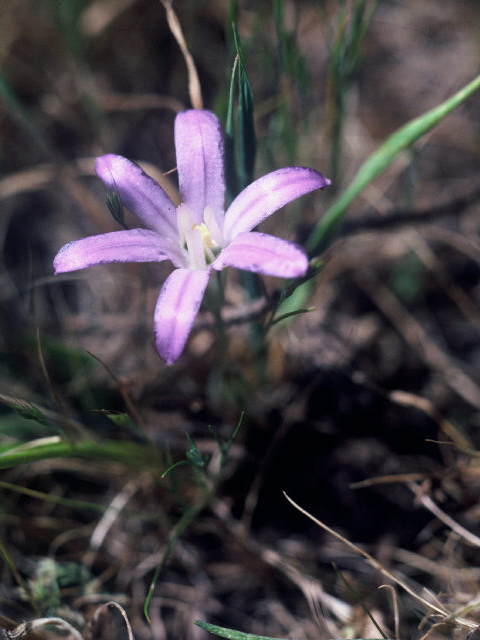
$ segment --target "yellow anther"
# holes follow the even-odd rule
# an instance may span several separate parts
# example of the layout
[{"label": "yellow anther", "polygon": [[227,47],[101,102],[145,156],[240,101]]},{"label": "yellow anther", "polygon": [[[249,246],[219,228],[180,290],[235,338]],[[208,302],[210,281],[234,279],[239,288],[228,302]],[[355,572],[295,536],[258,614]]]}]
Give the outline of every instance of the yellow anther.
[{"label": "yellow anther", "polygon": [[201,235],[204,246],[209,248],[216,247],[217,245],[212,238],[210,232],[207,227],[205,223],[202,222],[202,223],[198,225],[194,225],[194,228],[196,228],[200,230]]}]

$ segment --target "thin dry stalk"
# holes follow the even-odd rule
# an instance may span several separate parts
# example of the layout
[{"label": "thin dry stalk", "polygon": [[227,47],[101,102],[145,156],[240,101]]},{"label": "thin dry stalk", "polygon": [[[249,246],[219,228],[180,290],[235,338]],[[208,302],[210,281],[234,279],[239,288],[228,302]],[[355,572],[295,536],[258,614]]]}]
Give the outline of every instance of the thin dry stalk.
[{"label": "thin dry stalk", "polygon": [[427,333],[417,320],[413,317],[397,298],[371,271],[368,283],[360,278],[356,278],[357,284],[372,300],[379,309],[389,320],[410,346],[423,357],[424,361],[435,370],[442,374],[445,383],[467,402],[472,406],[480,410],[480,387],[434,342],[430,338]]},{"label": "thin dry stalk", "polygon": [[203,103],[200,82],[194,61],[187,46],[179,20],[172,6],[172,0],[160,0],[164,7],[166,12],[168,25],[180,48],[186,63],[188,75],[188,85],[191,104],[194,109],[203,109]]},{"label": "thin dry stalk", "polygon": [[448,271],[422,236],[417,231],[413,230],[406,235],[406,242],[424,265],[434,276],[441,287],[454,303],[462,314],[470,323],[475,330],[480,333],[480,312],[477,306],[472,299],[451,277]]},{"label": "thin dry stalk", "polygon": [[214,511],[224,526],[226,526],[231,534],[240,544],[257,557],[265,564],[278,570],[300,589],[305,598],[313,618],[324,627],[323,616],[319,619],[317,615],[321,607],[332,613],[335,619],[345,622],[350,619],[352,611],[351,605],[325,592],[322,583],[313,577],[305,575],[296,565],[276,551],[266,547],[259,542],[248,532],[243,524],[233,520],[224,506],[220,501],[214,505]]},{"label": "thin dry stalk", "polygon": [[[429,399],[414,393],[401,390],[396,390],[388,391],[371,382],[370,380],[366,380],[363,374],[356,373],[354,377],[354,381],[367,387],[386,398],[390,401],[401,406],[408,407],[412,407],[422,412],[438,425],[439,429],[455,443],[459,449],[468,451],[473,448],[471,441],[450,421],[440,413]],[[412,473],[410,474],[402,474],[405,478],[413,481],[422,479],[426,475],[419,473]],[[355,483],[355,487],[367,486],[369,485],[361,483]]]},{"label": "thin dry stalk", "polygon": [[108,365],[97,356],[91,352],[87,351],[89,354],[103,366],[114,382],[122,398],[127,409],[128,413],[131,418],[138,426],[147,441],[152,441],[142,417],[136,408],[125,388],[125,385],[121,382]]},{"label": "thin dry stalk", "polygon": [[94,616],[92,620],[91,625],[93,626],[98,623],[100,616],[104,614],[108,609],[113,608],[117,610],[121,615],[125,623],[126,627],[128,636],[128,640],[134,640],[134,637],[131,625],[127,615],[125,611],[121,605],[114,601],[109,601],[100,607],[96,609]]},{"label": "thin dry stalk", "polygon": [[427,610],[440,615],[443,619],[442,623],[451,621],[454,619],[458,624],[470,629],[477,627],[475,622],[458,617],[452,615],[441,607],[430,602],[417,594],[405,583],[367,552],[357,545],[353,543],[331,528],[327,525],[316,518],[297,504],[284,492],[283,492],[287,500],[299,511],[323,529],[342,542],[347,546],[363,557],[377,570],[400,586],[410,595],[424,606]]},{"label": "thin dry stalk", "polygon": [[128,482],[120,492],[113,499],[92,533],[90,540],[90,549],[84,560],[84,564],[88,567],[91,567],[95,558],[96,554],[122,510],[123,510],[139,488],[141,484],[142,479],[134,478]]},{"label": "thin dry stalk", "polygon": [[37,629],[47,626],[55,626],[68,632],[68,634],[77,640],[83,640],[83,638],[79,631],[68,622],[58,617],[49,617],[47,618],[39,618],[35,620],[23,623],[10,630],[5,630],[5,636],[10,640],[22,640],[31,632]]},{"label": "thin dry stalk", "polygon": [[394,620],[395,636],[395,640],[400,640],[399,619],[399,613],[398,596],[396,591],[393,585],[381,585],[380,588],[383,589],[387,589],[391,595]]},{"label": "thin dry stalk", "polygon": [[419,486],[413,483],[409,483],[408,486],[422,505],[457,534],[460,537],[474,546],[480,547],[480,538],[466,529],[455,521],[438,507],[429,496],[425,494]]},{"label": "thin dry stalk", "polygon": [[428,399],[413,393],[400,390],[394,390],[387,394],[389,399],[394,402],[403,406],[411,406],[416,408],[430,417],[439,427],[442,432],[446,435],[461,449],[468,450],[472,448],[470,440],[463,435],[449,420],[442,416],[432,403]]}]

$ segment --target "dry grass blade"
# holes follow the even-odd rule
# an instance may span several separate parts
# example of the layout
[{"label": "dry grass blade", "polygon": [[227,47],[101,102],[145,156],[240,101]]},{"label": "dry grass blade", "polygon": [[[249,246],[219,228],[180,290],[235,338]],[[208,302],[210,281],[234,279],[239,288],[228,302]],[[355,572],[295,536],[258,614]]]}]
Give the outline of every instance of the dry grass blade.
[{"label": "dry grass blade", "polygon": [[422,505],[463,539],[468,542],[477,547],[480,547],[480,538],[466,529],[441,510],[433,501],[430,497],[425,494],[419,486],[413,483],[409,483],[408,486],[415,495]]},{"label": "dry grass blade", "polygon": [[[441,431],[450,438],[453,443],[462,450],[471,450],[473,446],[470,440],[449,420],[443,416],[429,399],[411,392],[399,389],[388,391],[366,379],[363,374],[356,372],[354,380],[388,399],[390,401],[404,407],[412,407],[423,413],[436,423]],[[410,480],[421,480],[424,474],[404,474],[406,479],[409,476],[419,475],[419,478],[411,477]],[[354,486],[368,486],[359,483]]]},{"label": "dry grass blade", "polygon": [[456,283],[435,253],[421,235],[417,232],[412,230],[406,237],[406,242],[424,265],[433,275],[444,291],[451,299],[465,318],[469,321],[474,329],[480,334],[480,312],[472,297],[461,287]]},{"label": "dry grass blade", "polygon": [[138,478],[134,477],[124,487],[121,492],[116,495],[110,504],[95,528],[90,538],[90,548],[85,557],[84,563],[87,567],[92,567],[96,554],[100,548],[118,516],[135,494],[143,482],[143,478]]},{"label": "dry grass blade", "polygon": [[[0,615],[0,636],[2,639],[11,637],[8,635],[18,627],[17,623],[12,620],[1,614]],[[23,636],[23,640],[43,640],[43,636],[31,630],[30,630]]]},{"label": "dry grass blade", "polygon": [[392,601],[392,605],[394,618],[395,636],[395,640],[400,640],[399,617],[399,611],[398,598],[397,593],[393,585],[381,585],[380,588],[382,589],[386,589],[390,592]]},{"label": "dry grass blade", "polygon": [[62,426],[67,437],[73,439],[75,435],[75,432],[69,420],[62,398],[55,388],[51,380],[43,355],[41,344],[39,328],[37,327],[36,335],[38,359],[45,379],[58,407],[60,414],[62,417]]},{"label": "dry grass blade", "polygon": [[[405,583],[367,552],[341,535],[330,527],[313,516],[290,498],[285,492],[283,492],[287,500],[299,511],[320,527],[342,542],[347,546],[365,558],[372,566],[397,584],[419,602],[428,610],[441,616],[445,621],[453,619],[451,614],[442,608],[428,601],[416,593]],[[455,619],[458,624],[471,629],[477,626],[475,622],[457,617]]]},{"label": "dry grass blade", "polygon": [[45,618],[41,618],[21,624],[14,628],[15,629],[5,631],[6,637],[10,640],[21,640],[27,636],[32,631],[47,626],[55,626],[68,632],[68,634],[77,640],[83,640],[83,638],[79,631],[68,622],[67,621],[57,617],[49,617]]},{"label": "dry grass blade", "polygon": [[188,81],[190,100],[194,109],[203,109],[203,103],[200,82],[194,61],[187,46],[179,20],[172,6],[172,0],[160,0],[164,7],[166,12],[169,27],[179,46],[184,57],[186,63],[188,74]]},{"label": "dry grass blade", "polygon": [[134,640],[134,637],[131,625],[127,615],[123,607],[114,601],[110,601],[97,608],[93,617],[90,623],[89,635],[93,637],[98,636],[95,632],[96,627],[101,627],[102,623],[101,618],[107,614],[111,608],[119,612],[124,621],[128,636],[128,640]]},{"label": "dry grass blade", "polygon": [[453,423],[442,416],[429,399],[412,393],[400,390],[395,390],[388,393],[388,398],[392,401],[400,405],[414,407],[423,412],[436,422],[441,430],[446,435],[460,448],[468,450],[473,447],[469,439],[465,437]]},{"label": "dry grass blade", "polygon": [[214,506],[215,512],[222,524],[227,527],[234,539],[238,541],[240,545],[246,548],[267,565],[278,570],[300,589],[306,601],[312,616],[321,629],[326,625],[323,620],[324,616],[322,610],[323,608],[333,614],[334,618],[344,623],[352,616],[352,609],[351,605],[324,591],[322,583],[317,579],[307,575],[288,559],[276,551],[263,545],[247,532],[243,524],[233,520],[221,502],[217,502]]},{"label": "dry grass blade", "polygon": [[459,367],[449,355],[444,352],[435,342],[431,340],[424,328],[409,312],[395,295],[375,276],[373,272],[369,272],[368,276],[369,282],[365,282],[360,278],[356,278],[357,284],[372,300],[381,312],[386,316],[408,344],[420,354],[429,366],[441,373],[446,383],[461,397],[473,407],[480,410],[480,386]]},{"label": "dry grass blade", "polygon": [[353,489],[357,489],[369,487],[383,484],[402,483],[414,481],[420,481],[425,478],[425,474],[421,473],[409,473],[405,474],[396,474],[372,477],[365,480],[349,484],[349,488]]},{"label": "dry grass blade", "polygon": [[124,385],[113,372],[108,365],[101,360],[98,356],[88,351],[89,354],[102,365],[113,380],[124,402],[130,417],[136,424],[141,431],[147,442],[151,442],[151,438],[143,419],[131,399],[126,390]]}]

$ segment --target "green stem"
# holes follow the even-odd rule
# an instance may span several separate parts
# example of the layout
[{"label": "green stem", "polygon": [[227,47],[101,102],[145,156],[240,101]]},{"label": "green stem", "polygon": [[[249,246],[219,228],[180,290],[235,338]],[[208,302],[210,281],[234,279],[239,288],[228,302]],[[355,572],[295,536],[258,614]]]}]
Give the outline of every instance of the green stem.
[{"label": "green stem", "polygon": [[195,520],[200,513],[206,508],[212,499],[215,493],[215,488],[213,485],[211,489],[206,490],[201,500],[195,505],[189,507],[178,522],[171,534],[159,564],[156,569],[144,604],[144,614],[148,622],[150,622],[149,609],[150,602],[159,578],[161,572],[165,565],[174,546],[180,537]]},{"label": "green stem", "polygon": [[23,579],[15,565],[2,540],[0,538],[0,552],[13,575],[21,590],[23,590],[25,594],[30,602],[37,615],[41,615],[41,612],[33,595],[27,583]]}]

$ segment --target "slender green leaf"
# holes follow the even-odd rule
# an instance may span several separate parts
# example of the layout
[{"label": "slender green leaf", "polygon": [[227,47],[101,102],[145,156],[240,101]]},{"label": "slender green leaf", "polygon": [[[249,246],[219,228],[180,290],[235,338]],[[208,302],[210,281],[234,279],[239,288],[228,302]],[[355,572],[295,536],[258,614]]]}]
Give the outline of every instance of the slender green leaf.
[{"label": "slender green leaf", "polygon": [[205,461],[197,447],[192,437],[187,433],[186,436],[190,446],[189,450],[187,450],[186,455],[187,460],[194,466],[201,467],[205,466]]},{"label": "slender green leaf", "polygon": [[315,255],[325,248],[334,235],[348,207],[355,198],[362,192],[364,188],[388,167],[393,162],[400,152],[424,135],[434,127],[454,109],[480,88],[480,74],[471,82],[437,107],[412,120],[393,133],[377,150],[373,152],[361,166],[351,183],[339,197],[335,200],[321,220],[316,224],[307,241],[307,249],[310,255]]},{"label": "slender green leaf", "polygon": [[362,59],[362,51],[365,38],[378,5],[378,0],[374,0],[367,12],[367,0],[355,0],[352,8],[347,9],[344,2],[340,3],[339,9],[337,13],[337,29],[330,54],[329,75],[330,116],[331,154],[329,173],[334,191],[340,188],[339,180],[343,138],[343,132],[347,106],[347,98],[350,87],[355,78]]},{"label": "slender green leaf", "polygon": [[185,460],[181,460],[174,463],[172,464],[162,473],[161,478],[163,479],[174,469],[180,466],[187,465],[189,461]]},{"label": "slender green leaf", "polygon": [[101,410],[100,413],[106,417],[112,422],[119,427],[128,428],[136,430],[138,427],[132,419],[128,413],[104,410]]},{"label": "slender green leaf", "polygon": [[238,136],[238,152],[240,187],[242,190],[253,180],[256,149],[256,140],[254,122],[253,94],[250,85],[242,52],[241,44],[238,32],[234,23],[233,29],[235,44],[239,60],[238,78],[239,84],[239,97],[237,118],[238,128],[237,132]]},{"label": "slender green leaf", "polygon": [[317,308],[315,307],[308,307],[306,308],[300,308],[284,313],[279,316],[274,317],[269,324],[270,328],[271,327],[286,319],[299,315],[312,312]]},{"label": "slender green leaf", "polygon": [[103,505],[81,500],[72,499],[46,493],[4,481],[0,481],[0,488],[8,490],[37,499],[47,502],[64,506],[76,509],[94,511],[99,513],[103,513],[109,508]]},{"label": "slender green leaf", "polygon": [[282,638],[275,638],[247,633],[223,627],[196,620],[194,624],[203,629],[209,632],[229,640],[289,640]]},{"label": "slender green leaf", "polygon": [[151,445],[145,446],[130,442],[107,440],[98,441],[84,440],[74,443],[56,438],[45,442],[43,438],[37,443],[24,443],[22,447],[14,446],[0,454],[0,469],[13,467],[41,460],[63,457],[71,457],[100,460],[109,460],[121,462],[129,466],[137,468],[148,468],[157,470],[165,465],[160,451],[154,449]]},{"label": "slender green leaf", "polygon": [[[289,640],[282,638],[277,638],[247,633],[215,625],[198,620],[193,623],[203,629],[209,632],[229,640]],[[369,639],[366,638],[362,639],[352,639],[355,640],[385,640],[383,639]]]},{"label": "slender green leaf", "polygon": [[235,154],[235,131],[234,114],[236,78],[238,70],[239,57],[237,53],[233,66],[230,83],[226,123],[225,128],[225,173],[228,196],[230,201],[238,194],[238,185]]}]

